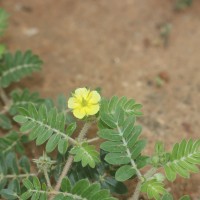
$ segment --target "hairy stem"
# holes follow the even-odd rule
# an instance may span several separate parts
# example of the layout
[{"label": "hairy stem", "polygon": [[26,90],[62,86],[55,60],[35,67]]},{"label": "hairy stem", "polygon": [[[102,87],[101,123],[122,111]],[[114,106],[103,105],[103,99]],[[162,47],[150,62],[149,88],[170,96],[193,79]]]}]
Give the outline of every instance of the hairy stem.
[{"label": "hairy stem", "polygon": [[156,173],[157,169],[158,168],[153,168],[155,167],[152,168],[145,173],[144,176],[147,180],[148,179],[150,178]]},{"label": "hairy stem", "polygon": [[35,176],[37,175],[32,173],[30,174],[17,174],[19,175],[15,174],[12,174],[8,175],[0,174],[0,180],[6,178],[6,179],[10,179],[23,178],[21,179],[26,178],[31,176]]},{"label": "hairy stem", "polygon": [[129,200],[138,200],[139,198],[141,187],[142,183],[143,182],[139,181],[136,187],[135,191],[133,195]]},{"label": "hairy stem", "polygon": [[97,141],[101,138],[98,137],[94,137],[96,138],[88,139],[87,141],[88,143],[92,143]]},{"label": "hairy stem", "polygon": [[51,184],[48,173],[45,169],[44,174],[47,184],[47,186],[50,188],[52,188]]},{"label": "hairy stem", "polygon": [[68,158],[66,163],[61,174],[55,187],[55,191],[59,191],[59,189],[60,189],[63,178],[66,176],[73,162],[74,157],[73,157],[71,154]]},{"label": "hairy stem", "polygon": [[[57,192],[60,190],[60,189],[63,178],[66,176],[69,171],[74,159],[75,158],[71,155],[69,155],[69,156],[64,167],[62,172],[59,178],[54,190],[52,191]],[[88,131],[88,130],[91,126],[91,122],[86,122],[83,127],[78,136],[77,139],[79,142],[83,140],[85,136]],[[50,200],[52,200],[54,196],[54,195],[50,197]]]},{"label": "hairy stem", "polygon": [[90,122],[86,122],[83,127],[79,134],[78,139],[77,137],[78,141],[82,141],[84,138],[86,134],[91,126],[92,123]]},{"label": "hairy stem", "polygon": [[[141,188],[142,184],[142,180],[140,180],[137,185],[134,193],[132,197],[128,199],[131,200],[138,200],[139,198]],[[144,175],[144,178],[149,179],[150,178],[156,173],[157,169],[155,168],[151,168],[151,169],[147,171]]]}]

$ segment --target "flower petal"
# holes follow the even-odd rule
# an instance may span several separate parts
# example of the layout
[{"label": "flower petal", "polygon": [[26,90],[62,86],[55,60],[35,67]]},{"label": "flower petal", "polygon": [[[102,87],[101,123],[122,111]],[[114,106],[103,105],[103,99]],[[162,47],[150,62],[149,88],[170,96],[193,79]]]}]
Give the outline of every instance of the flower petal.
[{"label": "flower petal", "polygon": [[79,105],[76,100],[76,98],[72,97],[70,97],[68,101],[68,108],[72,108],[71,109],[78,107]]},{"label": "flower petal", "polygon": [[74,109],[73,112],[74,116],[79,119],[82,119],[86,114],[84,109],[76,108],[78,109]]},{"label": "flower petal", "polygon": [[87,107],[86,114],[89,115],[94,115],[98,112],[100,107],[99,104],[95,104],[97,105],[91,105]]},{"label": "flower petal", "polygon": [[79,88],[75,90],[75,97],[79,98],[77,99],[83,98],[87,98],[88,95],[90,91],[85,88]]},{"label": "flower petal", "polygon": [[96,91],[91,91],[89,97],[89,103],[93,104],[97,104],[101,99],[100,94]]}]

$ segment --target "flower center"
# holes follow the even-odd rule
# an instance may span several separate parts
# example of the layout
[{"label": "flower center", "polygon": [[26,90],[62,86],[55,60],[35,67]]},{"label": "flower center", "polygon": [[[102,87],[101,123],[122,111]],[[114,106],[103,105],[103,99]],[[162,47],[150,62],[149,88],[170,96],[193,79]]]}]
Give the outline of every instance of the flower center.
[{"label": "flower center", "polygon": [[88,106],[88,101],[86,99],[82,98],[81,106],[82,105],[84,107]]}]

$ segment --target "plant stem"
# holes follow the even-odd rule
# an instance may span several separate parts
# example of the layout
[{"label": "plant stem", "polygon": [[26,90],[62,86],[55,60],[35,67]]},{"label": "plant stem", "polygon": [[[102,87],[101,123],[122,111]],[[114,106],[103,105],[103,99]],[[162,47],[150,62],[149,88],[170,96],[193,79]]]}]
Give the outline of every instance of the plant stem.
[{"label": "plant stem", "polygon": [[[141,188],[142,182],[141,180],[140,180],[137,185],[134,193],[132,197],[128,199],[131,200],[138,200],[139,198]],[[157,169],[155,168],[151,168],[151,169],[147,171],[144,175],[145,178],[148,179],[154,175],[156,173]]]},{"label": "plant stem", "polygon": [[7,113],[8,110],[7,107],[3,107],[3,108],[0,112],[0,114],[3,114]]},{"label": "plant stem", "polygon": [[96,138],[88,139],[87,142],[90,143],[95,142],[99,140],[101,138],[98,137],[94,137]]},{"label": "plant stem", "polygon": [[61,174],[55,187],[54,191],[59,191],[59,189],[60,189],[63,178],[66,176],[73,162],[74,157],[73,157],[71,154],[68,158],[66,163]]},{"label": "plant stem", "polygon": [[11,179],[22,178],[26,178],[31,176],[35,176],[37,175],[32,173],[30,174],[20,174],[16,175],[18,174],[12,175],[6,175],[0,174],[0,180],[3,178]]},{"label": "plant stem", "polygon": [[156,173],[157,169],[158,168],[153,168],[155,167],[152,168],[145,173],[144,176],[147,180],[148,179],[150,178]]},{"label": "plant stem", "polygon": [[79,134],[78,139],[77,137],[78,141],[82,141],[84,138],[86,134],[91,126],[92,122],[86,122],[83,127]]},{"label": "plant stem", "polygon": [[0,89],[0,96],[4,104],[7,105],[9,103],[9,99],[6,94],[4,90],[1,88]]},{"label": "plant stem", "polygon": [[[52,191],[57,192],[60,190],[60,189],[63,178],[66,176],[69,171],[74,159],[75,158],[71,155],[69,155],[69,156],[64,167],[62,172],[59,178],[54,190]],[[90,122],[86,122],[83,127],[78,136],[77,139],[79,142],[83,140],[88,130],[91,126],[92,123]],[[50,200],[52,200],[54,196],[52,196],[51,195]]]},{"label": "plant stem", "polygon": [[43,172],[47,183],[47,186],[50,188],[52,188],[51,184],[48,173],[46,170]]},{"label": "plant stem", "polygon": [[141,187],[142,183],[143,182],[139,181],[136,187],[134,194],[133,194],[132,198],[128,199],[131,200],[138,200],[139,198]]}]

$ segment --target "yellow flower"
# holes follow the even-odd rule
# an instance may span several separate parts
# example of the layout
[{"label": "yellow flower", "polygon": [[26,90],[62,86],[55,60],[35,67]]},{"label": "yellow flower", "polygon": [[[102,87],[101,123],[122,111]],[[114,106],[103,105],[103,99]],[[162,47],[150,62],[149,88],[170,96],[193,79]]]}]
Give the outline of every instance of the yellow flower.
[{"label": "yellow flower", "polygon": [[91,91],[85,88],[80,88],[76,89],[72,96],[72,97],[69,98],[68,103],[68,107],[72,110],[75,117],[81,119],[85,117],[85,116],[94,115],[98,112],[100,107],[99,103],[101,99],[101,98],[98,92],[96,91]]}]

